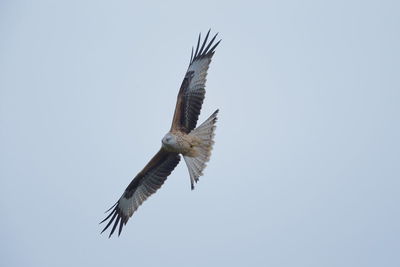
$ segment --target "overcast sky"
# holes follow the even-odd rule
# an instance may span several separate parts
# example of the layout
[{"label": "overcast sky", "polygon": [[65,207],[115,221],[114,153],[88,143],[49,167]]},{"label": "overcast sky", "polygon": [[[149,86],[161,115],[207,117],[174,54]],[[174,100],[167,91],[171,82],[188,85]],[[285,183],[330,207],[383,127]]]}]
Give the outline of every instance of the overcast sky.
[{"label": "overcast sky", "polygon": [[[400,122],[400,34],[399,1],[180,1],[0,1],[0,7],[0,266],[8,266],[296,266],[400,266]],[[210,28],[222,38],[209,71],[206,97],[199,121],[205,120],[216,108],[220,109],[216,140],[211,160],[195,190],[191,192],[188,172],[182,161],[161,189],[144,203],[130,220],[119,238],[100,234],[104,211],[116,202],[129,182],[159,149],[163,135],[169,130],[177,94],[199,32],[205,32]]]}]

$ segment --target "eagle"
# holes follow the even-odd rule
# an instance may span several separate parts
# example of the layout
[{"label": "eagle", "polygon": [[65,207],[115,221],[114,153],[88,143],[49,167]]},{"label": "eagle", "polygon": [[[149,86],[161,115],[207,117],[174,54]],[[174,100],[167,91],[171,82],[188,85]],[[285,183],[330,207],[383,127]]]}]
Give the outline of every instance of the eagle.
[{"label": "eagle", "polygon": [[192,191],[194,188],[194,184],[198,182],[200,176],[202,175],[207,163],[210,159],[217,119],[218,109],[206,120],[200,125],[196,127],[206,92],[205,87],[207,72],[216,48],[222,40],[214,43],[218,33],[209,41],[210,29],[201,43],[201,32],[198,37],[196,49],[192,48],[190,62],[184,78],[179,90],[174,114],[170,131],[162,138],[162,144],[160,149],[142,170],[136,176],[127,187],[119,199],[106,213],[110,212],[105,219],[100,222],[100,224],[108,221],[101,234],[112,225],[109,237],[110,238],[118,227],[118,237],[124,226],[133,214],[143,202],[160,188],[180,161],[182,155],[186,163],[189,173]]}]

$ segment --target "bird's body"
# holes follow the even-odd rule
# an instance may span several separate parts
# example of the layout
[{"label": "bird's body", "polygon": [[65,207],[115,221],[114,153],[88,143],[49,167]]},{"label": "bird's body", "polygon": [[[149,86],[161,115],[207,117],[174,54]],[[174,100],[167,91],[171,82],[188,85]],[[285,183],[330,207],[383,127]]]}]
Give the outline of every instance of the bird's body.
[{"label": "bird's body", "polygon": [[178,131],[171,131],[173,132],[168,132],[164,138],[162,140],[162,147],[165,151],[179,153],[186,156],[195,156],[195,151],[194,147],[195,147],[199,144],[200,140],[196,137],[190,134],[186,134],[182,132]]},{"label": "bird's body", "polygon": [[158,152],[143,169],[130,183],[116,204],[107,211],[113,210],[102,222],[104,222],[110,219],[103,232],[114,222],[112,229],[109,236],[111,236],[119,225],[118,236],[121,232],[123,227],[141,204],[151,195],[159,189],[180,161],[180,155],[183,156],[189,171],[192,189],[198,180],[211,156],[211,152],[214,143],[213,139],[216,125],[218,110],[213,113],[209,118],[200,125],[196,127],[198,118],[205,96],[205,85],[208,68],[215,49],[220,41],[212,46],[217,35],[215,35],[207,45],[207,41],[209,34],[209,30],[200,48],[200,35],[199,37],[196,50],[194,54],[192,49],[192,54],[189,66],[179,91],[174,115],[170,131],[166,134],[162,140],[162,146]]}]

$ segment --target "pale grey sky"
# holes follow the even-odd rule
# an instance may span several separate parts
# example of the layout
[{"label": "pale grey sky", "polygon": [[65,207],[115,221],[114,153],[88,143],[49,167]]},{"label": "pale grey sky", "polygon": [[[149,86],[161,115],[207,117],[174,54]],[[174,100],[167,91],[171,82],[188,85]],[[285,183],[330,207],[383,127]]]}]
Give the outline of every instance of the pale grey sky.
[{"label": "pale grey sky", "polygon": [[[0,266],[297,266],[400,266],[400,180],[399,102],[400,98],[400,22],[398,1],[205,1],[198,2],[172,1],[4,1],[0,1],[0,209]],[[205,120],[216,108],[220,109],[215,148],[210,163],[195,190],[191,191],[186,167],[182,162],[160,190],[140,207],[118,239],[100,235],[103,212],[117,200],[129,182],[159,148],[161,139],[169,129],[178,90],[199,32],[205,33],[211,27],[222,38],[209,71],[206,97],[200,120]]]}]

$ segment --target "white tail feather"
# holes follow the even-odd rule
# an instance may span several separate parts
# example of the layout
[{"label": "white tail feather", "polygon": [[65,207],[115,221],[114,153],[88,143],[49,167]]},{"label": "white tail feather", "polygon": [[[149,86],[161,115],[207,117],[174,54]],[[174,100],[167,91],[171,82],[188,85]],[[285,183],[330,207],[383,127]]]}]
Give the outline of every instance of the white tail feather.
[{"label": "white tail feather", "polygon": [[199,140],[199,144],[195,145],[194,148],[196,152],[194,157],[184,156],[185,161],[189,171],[191,182],[191,189],[194,190],[194,184],[200,179],[198,178],[204,174],[202,173],[206,166],[206,164],[209,160],[211,155],[211,151],[214,143],[213,139],[216,126],[217,116],[219,110],[216,110],[210,117],[199,126],[193,130],[190,134],[195,137]]}]

